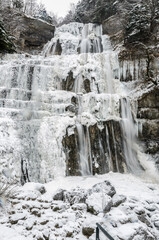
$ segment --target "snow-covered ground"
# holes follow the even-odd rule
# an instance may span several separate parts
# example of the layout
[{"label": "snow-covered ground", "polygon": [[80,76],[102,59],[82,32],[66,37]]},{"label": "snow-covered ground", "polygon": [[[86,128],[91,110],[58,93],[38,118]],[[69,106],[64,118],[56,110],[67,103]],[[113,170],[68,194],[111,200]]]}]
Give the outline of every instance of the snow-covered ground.
[{"label": "snow-covered ground", "polygon": [[[26,183],[22,188],[17,189],[18,193],[16,198],[12,199],[5,209],[3,209],[0,215],[0,240],[34,240],[32,239],[43,240],[47,239],[51,240],[76,239],[82,240],[87,239],[94,240],[96,223],[100,223],[116,240],[121,239],[126,240],[130,239],[134,240],[159,239],[159,187],[158,183],[146,181],[130,174],[110,173],[109,174],[86,177],[73,177],[59,178],[53,181],[43,185],[38,183]],[[105,240],[104,236],[100,233],[101,240]]]}]

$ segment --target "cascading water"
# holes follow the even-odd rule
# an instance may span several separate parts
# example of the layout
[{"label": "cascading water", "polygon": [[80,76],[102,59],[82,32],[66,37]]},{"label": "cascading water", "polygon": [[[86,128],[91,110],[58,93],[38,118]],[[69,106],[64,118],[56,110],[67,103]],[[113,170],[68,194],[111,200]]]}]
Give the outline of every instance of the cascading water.
[{"label": "cascading water", "polygon": [[[45,46],[41,56],[7,55],[0,61],[0,69],[1,73],[0,78],[0,135],[1,139],[0,150],[2,162],[1,168],[7,167],[15,169],[18,168],[17,172],[22,172],[22,181],[38,181],[45,182],[51,179],[59,176],[63,176],[68,172],[73,175],[75,171],[71,169],[71,165],[79,168],[76,174],[86,175],[111,171],[118,171],[123,172],[125,168],[134,173],[141,168],[138,162],[136,152],[133,147],[135,140],[134,130],[135,126],[131,113],[131,108],[128,99],[123,100],[124,94],[122,88],[122,84],[119,79],[119,66],[117,54],[112,49],[108,35],[102,35],[102,27],[95,24],[70,23],[57,28],[54,38]],[[120,101],[121,103],[121,115],[120,112]]]},{"label": "cascading water", "polygon": [[129,171],[133,173],[141,173],[142,169],[137,159],[137,151],[136,146],[137,132],[138,130],[136,125],[135,125],[131,110],[129,99],[125,98],[121,99],[121,111],[122,121],[123,137],[123,141],[125,158],[128,170]]}]

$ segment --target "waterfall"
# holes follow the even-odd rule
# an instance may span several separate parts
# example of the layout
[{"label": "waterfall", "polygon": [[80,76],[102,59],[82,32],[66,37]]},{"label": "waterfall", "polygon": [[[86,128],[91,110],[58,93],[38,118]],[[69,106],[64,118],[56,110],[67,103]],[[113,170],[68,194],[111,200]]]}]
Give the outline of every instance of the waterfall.
[{"label": "waterfall", "polygon": [[[64,176],[70,171],[72,175],[77,174],[83,175],[100,174],[110,171],[115,171],[124,172],[125,168],[129,171],[135,173],[141,168],[137,158],[135,124],[131,112],[131,105],[123,90],[123,84],[120,80],[119,74],[120,70],[117,53],[112,49],[110,40],[108,35],[103,35],[101,25],[93,24],[71,23],[57,28],[53,39],[45,45],[41,55],[37,56],[28,56],[15,54],[11,55],[5,55],[0,61],[0,69],[1,73],[0,78],[0,139],[1,168],[5,167],[18,168],[16,172],[21,172],[23,181],[37,181],[46,182],[59,176]],[[73,166],[79,169],[72,170]]]},{"label": "waterfall", "polygon": [[121,100],[121,113],[122,119],[121,123],[123,131],[123,138],[124,152],[127,166],[128,170],[129,171],[133,173],[141,173],[142,168],[141,167],[137,159],[137,155],[136,142],[138,132],[138,128],[135,124],[132,114],[131,109],[130,102],[128,98],[124,98],[122,99]]}]

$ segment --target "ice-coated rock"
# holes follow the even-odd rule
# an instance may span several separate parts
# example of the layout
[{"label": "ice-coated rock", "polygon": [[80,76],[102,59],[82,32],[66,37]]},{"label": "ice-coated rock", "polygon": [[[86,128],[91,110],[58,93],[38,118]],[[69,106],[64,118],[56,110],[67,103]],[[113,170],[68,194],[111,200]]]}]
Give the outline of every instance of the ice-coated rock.
[{"label": "ice-coated rock", "polygon": [[115,194],[112,199],[113,203],[113,207],[118,207],[120,204],[125,202],[126,201],[126,197],[123,195],[119,195]]},{"label": "ice-coated rock", "polygon": [[80,188],[76,188],[76,189],[71,190],[73,191],[68,191],[64,192],[64,201],[67,202],[68,202],[72,205],[78,203],[85,203],[86,201],[87,195],[87,191],[85,190]]},{"label": "ice-coated rock", "polygon": [[114,187],[113,187],[109,181],[104,181],[104,182],[96,184],[97,185],[94,185],[90,191],[90,193],[99,193],[103,192],[102,193],[107,195],[111,197],[113,197],[115,195],[116,191]]},{"label": "ice-coated rock", "polygon": [[104,213],[102,214],[109,212],[111,208],[113,205],[111,197],[105,194],[101,192],[93,192],[92,194],[87,197],[86,201],[87,207],[87,211],[95,215],[98,215],[100,213]]}]

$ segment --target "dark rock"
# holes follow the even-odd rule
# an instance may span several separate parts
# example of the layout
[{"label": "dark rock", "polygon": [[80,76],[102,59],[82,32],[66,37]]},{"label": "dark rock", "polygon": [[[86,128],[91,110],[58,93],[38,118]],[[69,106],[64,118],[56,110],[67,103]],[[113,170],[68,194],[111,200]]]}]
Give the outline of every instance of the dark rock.
[{"label": "dark rock", "polygon": [[75,21],[86,23],[92,22],[93,23],[101,23],[106,19],[115,14],[116,10],[115,0],[107,0],[109,1],[101,0],[92,0],[91,2],[88,0],[82,0],[77,6],[75,14]]},{"label": "dark rock", "polygon": [[83,235],[87,237],[88,238],[93,235],[94,231],[95,232],[94,228],[90,227],[83,227],[82,230]]},{"label": "dark rock", "polygon": [[142,125],[142,133],[140,133],[140,139],[145,140],[158,140],[159,132],[159,120],[145,120]]},{"label": "dark rock", "polygon": [[66,238],[72,238],[73,236],[73,232],[67,232],[66,234]]},{"label": "dark rock", "polygon": [[146,153],[153,154],[157,154],[155,153],[159,152],[159,140],[154,141],[150,140],[147,140],[146,143]]},{"label": "dark rock", "polygon": [[[138,100],[138,108],[140,109],[149,108],[153,110],[154,109],[158,109],[159,112],[159,88],[157,87],[156,87],[149,92],[142,95]],[[158,118],[159,117],[155,118],[158,119]]]},{"label": "dark rock", "polygon": [[111,36],[114,35],[123,30],[123,26],[120,16],[117,14],[114,15],[110,17],[105,19],[102,23],[103,29],[103,33]]},{"label": "dark rock", "polygon": [[53,197],[53,200],[59,201],[63,201],[64,200],[64,196],[65,190],[61,189],[58,189],[55,193]]},{"label": "dark rock", "polygon": [[56,45],[54,54],[57,55],[61,55],[62,51],[62,48],[59,40],[58,38]]},{"label": "dark rock", "polygon": [[[112,120],[101,123],[104,127],[102,129],[96,124],[87,128],[86,126],[82,126],[86,138],[88,138],[88,131],[89,135],[90,147],[86,146],[88,154],[88,160],[90,167],[93,171],[93,174],[102,174],[106,173],[110,171],[110,164],[111,166],[111,170],[115,172],[117,171],[124,172],[124,167],[125,159],[123,150],[122,133],[120,122]],[[79,142],[78,132],[75,127],[73,134],[69,135],[67,130],[66,135],[63,140],[63,144],[64,150],[66,154],[67,175],[81,175],[80,170]],[[91,152],[90,150],[91,147]]]},{"label": "dark rock", "polygon": [[70,105],[66,107],[66,111],[67,111],[77,114],[78,109],[73,105]]},{"label": "dark rock", "polygon": [[22,213],[20,213],[10,216],[9,221],[11,224],[17,224],[19,220],[25,220],[26,218],[26,214]]},{"label": "dark rock", "polygon": [[67,131],[66,135],[63,140],[63,145],[66,156],[66,175],[69,176],[76,176],[81,175],[80,172],[80,168],[78,152],[78,138],[77,131],[75,128],[74,134],[70,135],[68,133],[68,128]]},{"label": "dark rock", "polygon": [[6,31],[4,27],[2,22],[0,20],[0,53],[4,53],[6,52],[13,53],[15,51],[15,47],[12,41],[10,36],[9,35]]},{"label": "dark rock", "polygon": [[40,223],[41,225],[45,225],[50,221],[46,219],[47,220],[41,220]]},{"label": "dark rock", "polygon": [[[109,172],[110,168],[110,165],[112,165],[112,169],[111,170],[115,172],[117,171],[122,172],[124,171],[123,166],[124,161],[125,163],[123,149],[122,136],[122,132],[121,128],[120,123],[116,121],[111,120],[109,121],[103,122],[103,129],[101,130],[98,126],[98,125],[91,126],[89,127],[89,131],[91,146],[93,165],[93,173],[103,174],[104,173]],[[94,164],[95,162],[99,164],[97,168]],[[107,135],[108,132],[108,137]],[[109,151],[110,148],[110,153]]]},{"label": "dark rock", "polygon": [[32,210],[31,208],[31,214],[37,216],[37,217],[41,217],[41,211],[40,213],[39,209],[37,209],[33,208]]},{"label": "dark rock", "polygon": [[27,16],[15,9],[6,8],[5,10],[1,11],[0,12],[2,20],[3,18],[4,26],[8,32],[9,31],[14,37],[14,42],[17,46],[16,51],[21,51],[32,52],[32,54],[35,50],[39,52],[41,50],[45,43],[46,43],[54,37],[54,35],[55,27],[52,25],[38,19],[32,18],[31,18]]},{"label": "dark rock", "polygon": [[67,80],[63,80],[62,85],[62,90],[71,91],[72,91],[74,86],[75,80],[73,76],[73,72],[71,70],[68,74],[67,78],[65,79]]},{"label": "dark rock", "polygon": [[91,92],[90,84],[90,80],[89,79],[85,79],[83,83],[84,84],[84,88],[86,92],[87,93]]}]

